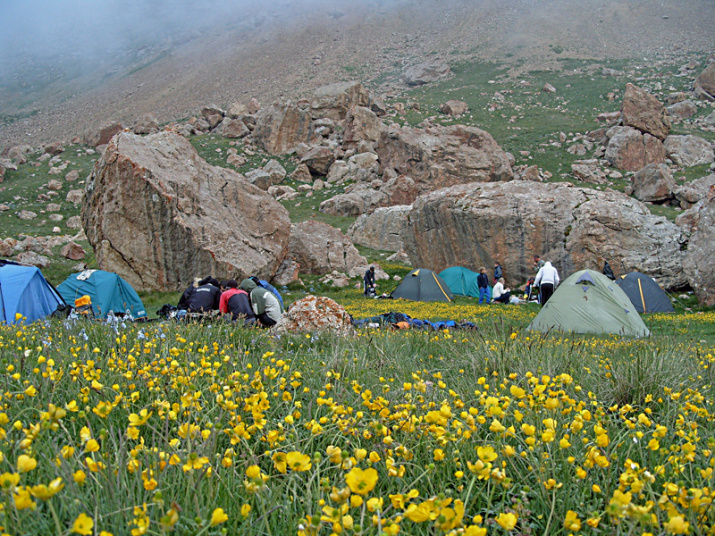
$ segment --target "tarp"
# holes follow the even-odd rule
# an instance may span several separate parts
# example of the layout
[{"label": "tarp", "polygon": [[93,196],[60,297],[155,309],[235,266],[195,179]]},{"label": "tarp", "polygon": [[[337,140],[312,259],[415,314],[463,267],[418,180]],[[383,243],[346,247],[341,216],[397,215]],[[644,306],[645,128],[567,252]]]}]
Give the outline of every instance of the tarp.
[{"label": "tarp", "polygon": [[438,301],[449,302],[454,299],[452,292],[442,278],[432,271],[427,269],[416,269],[411,271],[391,294],[391,298],[400,298],[415,301]]},{"label": "tarp", "polygon": [[477,281],[478,273],[464,267],[459,266],[455,266],[446,269],[439,273],[439,277],[443,279],[453,294],[462,296],[475,297],[479,297],[479,290]]},{"label": "tarp", "polygon": [[560,284],[550,299],[526,329],[545,332],[551,330],[579,333],[605,334],[609,333],[640,337],[650,335],[650,333],[627,296],[616,283],[600,273],[592,270],[583,270],[573,274]]},{"label": "tarp", "polygon": [[74,305],[74,300],[84,295],[89,295],[95,315],[100,318],[106,318],[110,310],[116,314],[129,314],[136,318],[147,317],[142,301],[135,290],[124,280],[116,274],[100,270],[86,270],[80,273],[70,275],[66,280],[57,287],[59,293],[69,305]]},{"label": "tarp", "polygon": [[0,321],[9,324],[16,324],[15,319],[17,312],[26,318],[25,322],[30,323],[52,314],[64,302],[60,296],[45,279],[40,270],[33,266],[22,266],[12,262],[0,261]]},{"label": "tarp", "polygon": [[621,277],[616,282],[620,288],[624,291],[639,313],[648,313],[661,312],[670,313],[675,311],[670,300],[667,295],[654,279],[646,275],[639,272],[632,272]]}]

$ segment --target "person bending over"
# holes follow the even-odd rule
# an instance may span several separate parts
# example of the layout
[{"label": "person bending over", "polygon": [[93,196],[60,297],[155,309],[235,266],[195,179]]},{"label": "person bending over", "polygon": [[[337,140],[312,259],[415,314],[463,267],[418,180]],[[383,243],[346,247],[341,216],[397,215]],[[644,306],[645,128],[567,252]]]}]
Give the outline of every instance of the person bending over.
[{"label": "person bending over", "polygon": [[268,290],[256,284],[252,279],[248,278],[241,282],[240,288],[249,294],[251,306],[256,318],[262,327],[271,327],[279,322],[283,313],[283,309],[277,298]]}]

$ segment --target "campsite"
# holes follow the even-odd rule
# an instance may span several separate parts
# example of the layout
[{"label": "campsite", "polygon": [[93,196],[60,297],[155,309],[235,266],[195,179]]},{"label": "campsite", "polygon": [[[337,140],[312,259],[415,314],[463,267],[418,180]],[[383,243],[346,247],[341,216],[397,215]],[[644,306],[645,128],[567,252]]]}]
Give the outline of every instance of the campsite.
[{"label": "campsite", "polygon": [[[651,337],[527,331],[540,309],[536,304],[476,306],[476,298],[455,296],[451,302],[366,298],[356,287],[336,293],[314,281],[310,290],[281,289],[288,305],[311,291],[327,291],[356,319],[397,311],[414,318],[471,320],[477,329],[395,330],[388,326],[360,328],[349,336],[318,332],[272,336],[270,331],[239,327],[227,322],[117,322],[80,318],[0,326],[0,346],[4,376],[4,486],[14,486],[14,509],[2,519],[7,532],[58,533],[92,534],[86,529],[122,534],[154,527],[157,532],[271,534],[462,534],[495,534],[513,531],[562,534],[584,531],[641,531],[657,525],[676,535],[686,527],[711,527],[713,376],[715,357],[715,312],[694,313],[676,299],[677,313],[643,315]],[[396,265],[383,266],[406,279],[411,272]],[[102,514],[90,517],[93,505],[101,505]],[[529,512],[555,512],[539,518]]]}]

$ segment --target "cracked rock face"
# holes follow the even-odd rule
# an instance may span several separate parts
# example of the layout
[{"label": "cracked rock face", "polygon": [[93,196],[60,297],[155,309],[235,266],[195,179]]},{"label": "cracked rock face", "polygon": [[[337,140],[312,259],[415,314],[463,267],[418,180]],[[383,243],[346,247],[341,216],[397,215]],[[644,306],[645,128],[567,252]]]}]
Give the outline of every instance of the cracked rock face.
[{"label": "cracked rock face", "polygon": [[520,284],[532,275],[532,258],[537,254],[553,263],[563,277],[584,268],[601,270],[606,259],[618,275],[637,270],[650,275],[668,289],[686,285],[682,264],[685,239],[680,228],[664,218],[651,215],[645,205],[618,192],[578,188],[566,183],[548,184],[514,181],[513,182],[460,185],[419,196],[409,214],[404,238],[405,249],[414,266],[440,271],[450,266],[459,265],[475,270],[484,265],[490,270],[496,260],[501,261],[508,285]]},{"label": "cracked rock face", "polygon": [[87,238],[94,249],[100,268],[118,273],[138,290],[170,291],[183,289],[197,276],[211,275],[219,279],[240,278],[253,275],[268,279],[274,274],[287,250],[290,228],[288,212],[269,195],[246,181],[240,174],[230,170],[211,166],[202,159],[186,139],[169,131],[142,137],[123,131],[109,142],[103,156],[96,164],[87,182],[82,218]]},{"label": "cracked rock face", "polygon": [[693,208],[695,212],[693,225],[694,231],[691,237],[684,261],[683,266],[689,281],[697,296],[700,303],[709,306],[715,305],[715,271],[712,267],[712,260],[715,253],[715,186],[711,186],[706,197],[698,206]]}]

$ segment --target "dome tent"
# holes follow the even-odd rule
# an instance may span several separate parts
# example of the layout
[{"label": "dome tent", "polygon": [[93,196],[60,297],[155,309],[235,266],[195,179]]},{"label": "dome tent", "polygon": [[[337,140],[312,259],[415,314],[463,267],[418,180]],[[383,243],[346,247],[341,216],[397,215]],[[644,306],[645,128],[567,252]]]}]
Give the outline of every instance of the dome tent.
[{"label": "dome tent", "polygon": [[462,296],[475,297],[479,297],[479,290],[477,280],[478,274],[467,268],[459,266],[453,266],[442,271],[438,274],[445,282],[453,294]]},{"label": "dome tent", "polygon": [[617,280],[616,282],[629,298],[638,312],[642,314],[647,313],[663,312],[670,313],[675,311],[670,300],[667,295],[654,279],[646,275],[639,272],[630,272]]},{"label": "dome tent", "polygon": [[605,334],[609,333],[640,337],[649,336],[650,332],[641,319],[628,297],[616,284],[601,273],[591,270],[583,270],[573,274],[560,284],[547,303],[529,325],[527,330],[544,332],[554,330],[577,333]]},{"label": "dome tent", "polygon": [[22,315],[29,323],[52,314],[60,305],[64,305],[63,299],[53,287],[47,282],[39,269],[33,266],[25,266],[9,261],[0,260],[0,321],[11,325],[16,323],[16,314]]},{"label": "dome tent", "polygon": [[100,270],[86,270],[80,273],[71,275],[56,288],[67,304],[73,305],[76,299],[84,295],[90,295],[93,310],[98,318],[106,318],[110,311],[116,314],[125,314],[140,318],[147,316],[142,302],[135,290],[124,280],[116,274]]},{"label": "dome tent", "polygon": [[431,270],[425,269],[415,269],[408,273],[403,280],[391,294],[391,298],[399,298],[416,301],[438,301],[449,302],[453,301],[454,297],[448,286],[442,278]]}]

